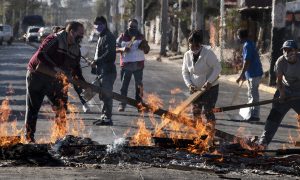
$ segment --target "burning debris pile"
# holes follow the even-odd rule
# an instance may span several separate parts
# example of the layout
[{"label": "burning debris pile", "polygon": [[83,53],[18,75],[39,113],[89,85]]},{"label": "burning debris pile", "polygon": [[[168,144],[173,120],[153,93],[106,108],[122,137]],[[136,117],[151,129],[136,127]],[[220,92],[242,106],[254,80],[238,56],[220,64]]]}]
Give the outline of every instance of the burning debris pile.
[{"label": "burning debris pile", "polygon": [[[264,155],[260,152],[252,151],[244,149],[238,144],[224,145],[219,147],[221,154],[215,151],[211,153],[197,154],[191,153],[185,148],[178,148],[175,143],[171,146],[161,146],[162,141],[170,143],[167,139],[160,139],[158,144],[154,141],[152,146],[131,146],[129,138],[124,138],[116,139],[114,143],[110,145],[102,145],[88,138],[84,138],[68,135],[63,138],[54,144],[16,144],[0,148],[0,166],[58,166],[87,167],[100,168],[105,165],[114,165],[122,167],[130,166],[134,165],[148,167],[156,167],[186,170],[197,170],[212,173],[218,173],[225,174],[231,172],[249,173],[264,174],[278,174],[282,173],[291,175],[300,176],[300,155],[299,150],[266,151]],[[183,147],[190,142],[184,142],[184,139],[179,146]],[[280,154],[286,156],[279,156]]]},{"label": "burning debris pile", "polygon": [[58,166],[63,165],[60,160],[53,158],[53,156],[48,152],[49,148],[47,144],[23,144],[19,143],[9,146],[1,147],[0,150],[0,167],[9,166]]},{"label": "burning debris pile", "polygon": [[293,175],[300,176],[300,155],[296,155],[274,156],[274,152],[276,154],[281,151],[270,151],[265,155],[261,152],[246,150],[235,144],[219,147],[223,150],[222,154],[214,152],[213,153],[197,154],[192,153],[183,148],[167,147],[160,146],[157,144],[154,146],[130,146],[130,140],[123,138],[118,139],[111,145],[100,145],[88,138],[80,138],[72,136],[68,136],[54,145],[53,149],[56,150],[55,157],[63,161],[64,164],[68,166],[84,166],[99,167],[99,165],[110,164],[114,164],[119,166],[140,165],[148,167],[153,167],[172,168],[184,170],[198,170],[217,173],[241,172],[246,173],[270,174],[283,173]]}]

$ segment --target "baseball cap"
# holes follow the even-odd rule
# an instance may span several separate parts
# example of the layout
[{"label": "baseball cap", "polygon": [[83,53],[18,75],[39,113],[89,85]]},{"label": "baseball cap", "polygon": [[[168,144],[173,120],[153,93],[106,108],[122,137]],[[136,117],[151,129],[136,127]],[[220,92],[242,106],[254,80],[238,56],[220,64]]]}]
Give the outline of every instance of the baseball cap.
[{"label": "baseball cap", "polygon": [[294,40],[288,40],[284,42],[282,48],[280,49],[289,48],[294,49],[298,49],[297,44]]}]

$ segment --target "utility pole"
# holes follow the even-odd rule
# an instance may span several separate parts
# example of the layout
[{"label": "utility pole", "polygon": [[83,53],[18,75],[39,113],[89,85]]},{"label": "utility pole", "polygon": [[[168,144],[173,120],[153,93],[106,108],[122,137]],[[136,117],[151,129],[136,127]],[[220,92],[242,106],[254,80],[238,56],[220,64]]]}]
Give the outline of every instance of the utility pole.
[{"label": "utility pole", "polygon": [[224,43],[224,33],[225,19],[224,15],[225,7],[224,0],[221,0],[220,3],[220,7],[221,5],[220,10],[220,60],[223,61],[224,59],[223,55]]},{"label": "utility pole", "polygon": [[161,0],[161,33],[162,31],[161,36],[161,42],[160,55],[165,56],[166,54],[167,38],[168,22],[168,0]]},{"label": "utility pole", "polygon": [[272,23],[271,42],[271,56],[269,76],[269,85],[271,86],[275,86],[276,84],[276,73],[274,72],[274,68],[276,61],[278,58],[282,53],[280,49],[282,45],[284,40],[285,22],[286,11],[285,6],[286,0],[272,0]]},{"label": "utility pole", "polygon": [[[180,55],[181,51],[181,30],[180,26],[181,20],[181,15],[178,17],[178,33],[177,38],[178,44],[177,53],[179,53]],[[179,7],[178,8],[179,14],[182,14],[180,13],[182,9],[182,0],[179,0],[178,3]]]}]

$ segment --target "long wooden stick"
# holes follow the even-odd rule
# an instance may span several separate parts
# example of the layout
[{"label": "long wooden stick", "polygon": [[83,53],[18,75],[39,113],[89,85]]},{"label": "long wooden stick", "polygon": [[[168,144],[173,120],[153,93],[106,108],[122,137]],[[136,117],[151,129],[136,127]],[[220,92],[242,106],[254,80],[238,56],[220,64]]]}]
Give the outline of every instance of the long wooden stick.
[{"label": "long wooden stick", "polygon": [[284,102],[293,101],[291,100],[296,100],[300,99],[300,96],[295,96],[297,97],[287,97],[284,99],[283,100],[279,98],[277,98],[261,101],[247,104],[233,105],[235,106],[218,107],[213,109],[213,112],[217,113],[218,112],[222,112],[234,110],[242,108],[257,106],[268,104],[281,101]]}]

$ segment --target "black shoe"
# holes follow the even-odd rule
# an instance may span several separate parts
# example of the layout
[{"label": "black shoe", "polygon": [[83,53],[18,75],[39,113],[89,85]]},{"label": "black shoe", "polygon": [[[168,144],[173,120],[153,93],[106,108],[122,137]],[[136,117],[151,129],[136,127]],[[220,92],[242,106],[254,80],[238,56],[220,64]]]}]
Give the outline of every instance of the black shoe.
[{"label": "black shoe", "polygon": [[94,120],[93,125],[96,125],[102,122],[104,120],[101,119],[99,119],[95,121]]},{"label": "black shoe", "polygon": [[113,121],[111,119],[107,118],[108,119],[99,120],[94,122],[93,124],[99,126],[113,126]]},{"label": "black shoe", "polygon": [[250,117],[250,118],[246,120],[249,122],[256,122],[260,121],[260,118],[256,117]]}]

